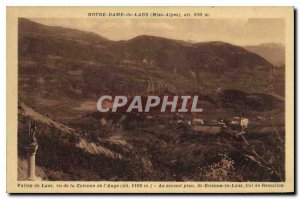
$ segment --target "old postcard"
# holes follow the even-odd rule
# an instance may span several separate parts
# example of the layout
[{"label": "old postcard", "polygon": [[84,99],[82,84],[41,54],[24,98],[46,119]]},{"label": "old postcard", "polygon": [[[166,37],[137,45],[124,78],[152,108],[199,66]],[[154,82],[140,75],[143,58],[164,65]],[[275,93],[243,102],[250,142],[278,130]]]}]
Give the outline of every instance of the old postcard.
[{"label": "old postcard", "polygon": [[290,193],[294,191],[294,7],[7,7],[7,192],[14,193]]}]

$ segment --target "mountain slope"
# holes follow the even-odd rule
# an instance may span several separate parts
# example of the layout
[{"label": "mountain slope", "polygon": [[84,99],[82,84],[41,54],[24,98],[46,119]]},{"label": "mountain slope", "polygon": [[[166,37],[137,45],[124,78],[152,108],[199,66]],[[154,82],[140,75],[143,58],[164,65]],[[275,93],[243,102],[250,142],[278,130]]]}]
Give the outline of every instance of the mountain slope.
[{"label": "mountain slope", "polygon": [[139,36],[127,41],[115,43],[112,47],[118,49],[118,53],[126,57],[137,62],[140,61],[145,60],[150,63],[159,67],[163,67],[167,69],[173,69],[176,67],[180,70],[184,71],[187,70],[205,70],[222,73],[225,70],[248,67],[263,66],[267,68],[273,65],[258,55],[249,52],[240,47],[222,42],[205,42],[193,44],[182,41],[173,40],[159,37],[150,36],[142,35],[144,36]]},{"label": "mountain slope", "polygon": [[19,22],[19,32],[22,34],[31,33],[35,33],[36,36],[50,36],[62,39],[66,39],[73,40],[71,39],[78,40],[88,42],[95,42],[99,44],[100,43],[110,42],[110,40],[106,38],[102,37],[97,34],[91,32],[87,32],[74,29],[67,28],[56,26],[49,26],[40,24],[24,18],[20,18],[18,22]]},{"label": "mountain slope", "polygon": [[42,25],[26,19],[19,19],[19,86],[20,96],[26,98],[29,94],[44,98],[51,98],[66,97],[74,99],[93,98],[105,93],[118,94],[156,93],[161,94],[167,92],[188,92],[192,91],[207,92],[214,91],[219,88],[261,92],[272,92],[272,88],[270,87],[272,64],[263,58],[240,47],[221,42],[207,42],[192,44],[187,42],[157,37],[143,35],[126,41],[111,41],[93,33],[59,27]]},{"label": "mountain slope", "polygon": [[36,135],[39,145],[36,156],[37,174],[44,179],[53,180],[74,180],[109,179],[114,178],[109,174],[114,173],[120,177],[128,175],[131,171],[130,165],[139,165],[143,169],[147,170],[148,166],[140,161],[148,161],[142,158],[135,162],[130,163],[134,159],[128,149],[133,147],[125,141],[117,138],[106,138],[89,136],[77,129],[75,129],[54,120],[37,112],[25,104],[19,104],[18,109],[18,155],[19,159],[18,170],[18,176],[22,181],[26,176],[25,172],[27,168],[24,164],[26,156],[25,146],[27,145],[28,135],[27,133],[29,121],[35,121],[37,126],[37,131]]}]

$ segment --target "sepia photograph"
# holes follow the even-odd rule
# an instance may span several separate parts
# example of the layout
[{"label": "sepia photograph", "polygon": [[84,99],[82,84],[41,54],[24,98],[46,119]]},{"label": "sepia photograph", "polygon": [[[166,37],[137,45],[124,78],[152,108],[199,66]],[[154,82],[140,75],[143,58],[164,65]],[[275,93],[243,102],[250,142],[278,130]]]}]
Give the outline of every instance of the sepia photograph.
[{"label": "sepia photograph", "polygon": [[[19,179],[39,177],[45,180],[79,180],[182,181],[284,181],[284,145],[285,127],[284,114],[285,72],[284,19],[224,19],[164,20],[116,19],[112,20],[66,19],[32,19],[18,18],[18,175]],[[201,113],[159,112],[99,112],[96,106],[99,96],[108,95],[124,95],[130,97],[137,95],[150,96],[197,95],[199,104],[203,109]],[[27,176],[26,157],[27,153],[36,153],[36,166],[37,176]]]}]

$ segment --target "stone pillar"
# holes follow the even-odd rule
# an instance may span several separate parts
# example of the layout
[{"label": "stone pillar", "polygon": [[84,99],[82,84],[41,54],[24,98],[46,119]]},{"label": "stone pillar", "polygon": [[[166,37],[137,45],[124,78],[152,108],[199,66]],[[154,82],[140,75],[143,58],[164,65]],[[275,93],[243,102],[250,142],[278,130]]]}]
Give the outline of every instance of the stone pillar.
[{"label": "stone pillar", "polygon": [[29,145],[25,147],[27,155],[27,160],[28,164],[27,171],[27,176],[26,180],[33,181],[41,179],[37,177],[36,178],[35,171],[35,155],[38,148],[38,145],[36,144],[34,145]]}]

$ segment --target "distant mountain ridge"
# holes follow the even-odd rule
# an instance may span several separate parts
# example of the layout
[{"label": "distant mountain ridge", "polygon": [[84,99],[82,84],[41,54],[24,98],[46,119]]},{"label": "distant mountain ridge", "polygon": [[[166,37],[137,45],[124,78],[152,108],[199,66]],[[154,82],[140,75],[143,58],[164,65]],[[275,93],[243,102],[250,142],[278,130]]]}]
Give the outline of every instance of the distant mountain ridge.
[{"label": "distant mountain ridge", "polygon": [[124,41],[112,41],[94,33],[59,27],[42,25],[23,18],[19,20],[19,88],[21,93],[29,93],[33,92],[45,97],[67,96],[75,99],[95,97],[104,93],[121,94],[154,93],[177,92],[181,93],[193,91],[204,92],[214,91],[219,88],[261,92],[271,92],[270,81],[272,81],[271,72],[274,66],[264,58],[241,47],[222,42],[211,42],[191,43],[183,41],[151,36],[143,35]]},{"label": "distant mountain ridge", "polygon": [[285,46],[281,44],[275,43],[264,43],[266,44],[262,44],[255,46],[245,46],[244,48],[249,51],[257,54],[263,57],[276,66],[284,66],[285,64]]}]

